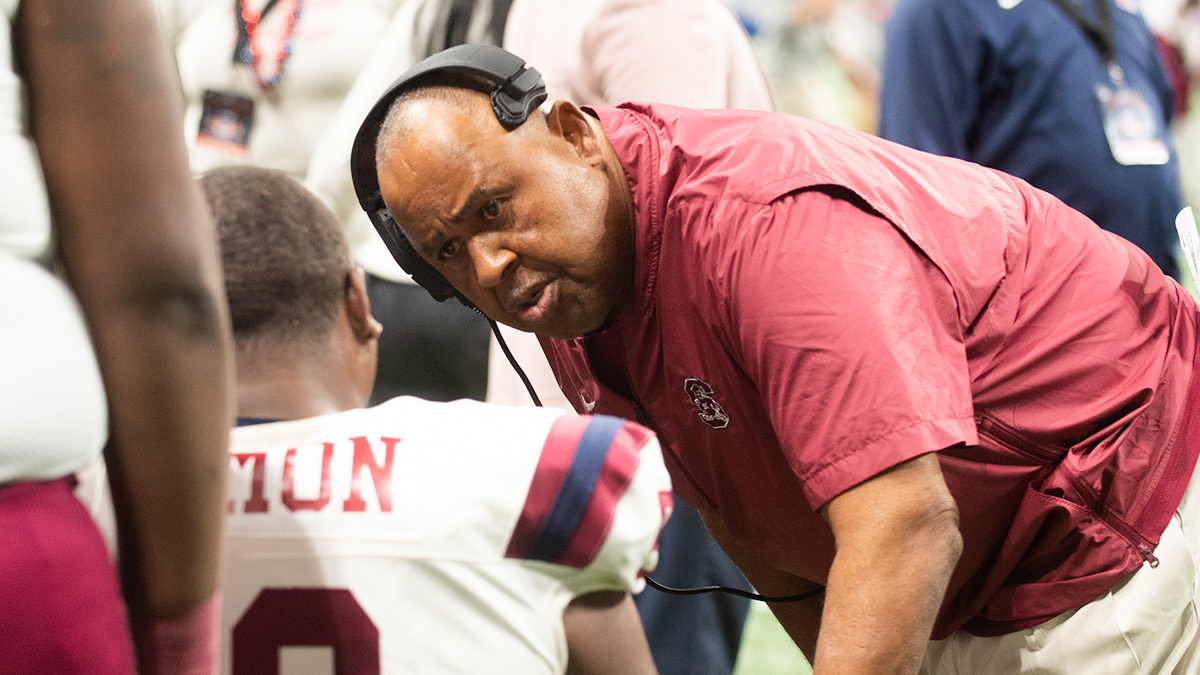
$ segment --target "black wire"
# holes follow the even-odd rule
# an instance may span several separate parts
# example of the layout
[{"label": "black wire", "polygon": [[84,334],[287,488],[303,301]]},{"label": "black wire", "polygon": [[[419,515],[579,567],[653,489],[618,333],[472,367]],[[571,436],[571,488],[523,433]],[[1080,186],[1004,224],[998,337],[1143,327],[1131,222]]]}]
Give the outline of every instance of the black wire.
[{"label": "black wire", "polygon": [[[795,602],[805,600],[816,596],[824,592],[824,588],[819,588],[808,592],[787,596],[766,596],[735,588],[723,586],[714,586],[680,589],[665,586],[647,576],[646,581],[650,587],[661,592],[677,595],[693,595],[720,592],[762,602]],[[543,408],[543,406],[530,381],[515,359],[503,338],[496,322],[485,316],[504,354],[524,384],[535,405]]]},{"label": "black wire", "polygon": [[504,354],[524,384],[535,405],[539,407],[544,407],[536,393],[529,379],[515,359],[503,338],[496,322],[489,318],[486,318]]},{"label": "black wire", "polygon": [[721,592],[752,600],[766,602],[796,602],[809,599],[825,592],[824,586],[807,592],[785,596],[766,596],[740,589],[723,586],[715,586],[681,589],[674,588],[663,585],[647,576],[646,581],[650,587],[661,592],[676,595],[696,595],[717,592]]},{"label": "black wire", "polygon": [[1097,51],[1106,67],[1116,63],[1117,59],[1116,53],[1114,24],[1107,0],[1094,0],[1097,17],[1097,22],[1090,22],[1085,16],[1081,8],[1073,4],[1072,0],[1053,0],[1063,13],[1080,28],[1086,38]]}]

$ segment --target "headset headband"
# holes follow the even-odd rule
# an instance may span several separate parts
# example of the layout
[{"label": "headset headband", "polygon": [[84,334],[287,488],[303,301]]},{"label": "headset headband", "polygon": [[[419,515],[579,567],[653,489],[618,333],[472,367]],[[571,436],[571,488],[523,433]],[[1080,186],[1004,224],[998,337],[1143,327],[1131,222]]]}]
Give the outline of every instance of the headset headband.
[{"label": "headset headband", "polygon": [[502,49],[486,45],[460,45],[435,54],[418,63],[397,79],[377,101],[362,123],[354,141],[351,154],[351,174],[358,200],[397,263],[439,302],[456,296],[465,306],[474,307],[448,281],[419,255],[395,223],[381,196],[376,165],[377,135],[395,100],[406,92],[429,86],[446,85],[479,91],[489,95],[492,109],[499,123],[507,130],[516,129],[547,97],[544,83],[537,69],[526,67],[522,59]]}]

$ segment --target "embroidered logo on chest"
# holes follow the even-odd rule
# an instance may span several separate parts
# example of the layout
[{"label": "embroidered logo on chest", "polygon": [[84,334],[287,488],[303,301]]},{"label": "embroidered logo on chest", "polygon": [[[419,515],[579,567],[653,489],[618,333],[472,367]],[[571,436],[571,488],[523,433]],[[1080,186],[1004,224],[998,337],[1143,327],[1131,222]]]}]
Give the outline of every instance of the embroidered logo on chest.
[{"label": "embroidered logo on chest", "polygon": [[692,377],[684,380],[684,388],[691,401],[698,409],[698,415],[706,424],[715,429],[725,428],[729,422],[729,418],[721,406],[713,397],[714,391],[708,383],[699,378]]}]

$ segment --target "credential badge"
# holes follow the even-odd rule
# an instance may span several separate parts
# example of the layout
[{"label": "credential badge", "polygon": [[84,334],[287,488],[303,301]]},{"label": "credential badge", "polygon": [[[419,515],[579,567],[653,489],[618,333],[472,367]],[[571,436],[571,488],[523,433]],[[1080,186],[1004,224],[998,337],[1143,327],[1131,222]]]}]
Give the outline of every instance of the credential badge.
[{"label": "credential badge", "polygon": [[684,388],[691,401],[698,409],[698,414],[702,421],[715,429],[725,428],[729,422],[729,418],[721,406],[713,397],[714,391],[708,383],[699,378],[692,377],[684,379]]}]

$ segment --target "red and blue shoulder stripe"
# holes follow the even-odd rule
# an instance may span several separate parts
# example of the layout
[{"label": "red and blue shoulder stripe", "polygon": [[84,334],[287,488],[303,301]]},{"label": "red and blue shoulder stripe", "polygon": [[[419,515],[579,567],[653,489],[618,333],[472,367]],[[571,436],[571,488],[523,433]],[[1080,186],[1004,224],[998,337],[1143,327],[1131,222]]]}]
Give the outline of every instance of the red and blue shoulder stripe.
[{"label": "red and blue shoulder stripe", "polygon": [[594,560],[611,529],[617,504],[631,482],[638,466],[639,451],[651,437],[651,432],[643,427],[618,418],[599,416],[560,417],[553,425],[546,439],[524,507],[515,527],[505,557],[542,561],[579,568],[585,567]]}]

